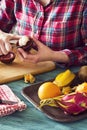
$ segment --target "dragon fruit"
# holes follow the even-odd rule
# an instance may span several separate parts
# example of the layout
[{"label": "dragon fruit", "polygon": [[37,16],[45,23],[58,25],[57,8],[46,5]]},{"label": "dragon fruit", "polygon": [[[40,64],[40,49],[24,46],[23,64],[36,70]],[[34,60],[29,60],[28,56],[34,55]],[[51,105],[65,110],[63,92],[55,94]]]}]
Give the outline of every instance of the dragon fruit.
[{"label": "dragon fruit", "polygon": [[87,110],[87,93],[81,93],[76,92],[72,93],[58,97],[53,98],[51,99],[52,98],[49,99],[41,100],[40,105],[41,107],[45,105],[53,106],[56,107],[60,107],[63,111],[64,109],[64,112],[69,114],[76,115],[83,112],[83,111]]},{"label": "dragon fruit", "polygon": [[87,110],[87,93],[70,93],[72,94],[68,94],[64,96],[64,97],[59,100],[55,100],[59,107],[61,108],[67,113],[71,114],[76,115],[86,110]]}]

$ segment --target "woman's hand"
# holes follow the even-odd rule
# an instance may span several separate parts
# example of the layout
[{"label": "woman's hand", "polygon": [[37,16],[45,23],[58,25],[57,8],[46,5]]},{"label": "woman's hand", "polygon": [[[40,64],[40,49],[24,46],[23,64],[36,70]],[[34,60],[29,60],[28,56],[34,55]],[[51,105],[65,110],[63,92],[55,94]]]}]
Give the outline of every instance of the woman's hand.
[{"label": "woman's hand", "polygon": [[32,39],[35,44],[36,44],[38,51],[37,50],[36,54],[27,53],[24,51],[22,50],[24,49],[18,48],[19,55],[22,61],[32,62],[35,63],[43,61],[52,60],[52,57],[53,51],[45,45],[39,41],[34,37]]},{"label": "woman's hand", "polygon": [[20,38],[20,36],[12,34],[10,34],[0,31],[0,55],[4,55],[8,54],[8,53],[12,48],[11,43],[10,45],[10,40],[16,40]]},{"label": "woman's hand", "polygon": [[64,53],[60,51],[54,51],[42,43],[34,37],[32,37],[33,42],[36,44],[38,50],[36,54],[26,53],[23,49],[19,48],[18,49],[19,57],[20,57],[22,61],[35,63],[43,61],[50,61],[65,62],[69,62],[69,60],[68,56]]}]

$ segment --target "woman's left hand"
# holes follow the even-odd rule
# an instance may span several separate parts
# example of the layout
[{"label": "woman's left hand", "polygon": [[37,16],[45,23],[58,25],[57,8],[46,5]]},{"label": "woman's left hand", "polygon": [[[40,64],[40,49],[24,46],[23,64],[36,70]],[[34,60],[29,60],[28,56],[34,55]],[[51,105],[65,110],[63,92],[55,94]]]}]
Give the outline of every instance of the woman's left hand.
[{"label": "woman's left hand", "polygon": [[54,51],[52,50],[48,47],[42,43],[34,37],[32,37],[32,41],[36,44],[37,48],[38,49],[36,54],[33,54],[25,52],[23,49],[19,48],[18,47],[18,52],[20,57],[22,61],[31,62],[35,63],[43,61],[47,61],[51,60],[52,62],[53,58],[52,60],[53,54]]}]

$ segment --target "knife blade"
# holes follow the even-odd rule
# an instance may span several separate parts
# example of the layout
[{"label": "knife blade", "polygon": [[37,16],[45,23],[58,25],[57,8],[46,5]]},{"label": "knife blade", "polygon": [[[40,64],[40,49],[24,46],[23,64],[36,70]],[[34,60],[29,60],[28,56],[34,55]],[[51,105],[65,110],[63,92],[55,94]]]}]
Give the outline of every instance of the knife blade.
[{"label": "knife blade", "polygon": [[3,100],[0,99],[0,104],[6,104],[11,105],[19,103],[15,101]]},{"label": "knife blade", "polygon": [[17,49],[21,46],[16,45],[18,41],[19,40],[10,40],[10,43],[12,47],[13,48]]}]

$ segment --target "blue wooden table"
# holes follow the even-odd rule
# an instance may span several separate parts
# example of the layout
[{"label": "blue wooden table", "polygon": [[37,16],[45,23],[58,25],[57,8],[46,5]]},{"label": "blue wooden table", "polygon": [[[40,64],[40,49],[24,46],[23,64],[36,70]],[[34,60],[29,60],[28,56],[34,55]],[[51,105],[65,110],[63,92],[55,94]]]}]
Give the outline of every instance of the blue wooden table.
[{"label": "blue wooden table", "polygon": [[[25,87],[31,85],[29,84],[24,83],[24,80],[18,80],[20,81],[15,81],[7,84],[20,99],[24,101],[27,105],[27,109],[25,111],[19,112],[15,112],[15,113],[8,116],[2,117],[0,119],[0,130],[76,130],[74,129],[81,130],[86,130],[87,128],[87,119],[85,119],[78,121],[70,123],[63,123],[57,122],[53,120],[50,119],[44,115],[45,114],[35,108],[32,104],[25,99],[21,94],[22,89]],[[36,78],[36,83],[47,80],[48,79],[54,78],[58,73],[65,70],[65,68],[60,68],[58,67],[57,69],[50,72],[44,73],[45,74],[40,74],[35,76]],[[79,69],[79,67],[71,67],[70,69],[74,72],[78,71]]]}]

